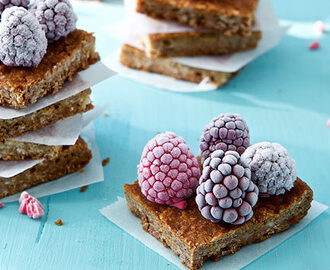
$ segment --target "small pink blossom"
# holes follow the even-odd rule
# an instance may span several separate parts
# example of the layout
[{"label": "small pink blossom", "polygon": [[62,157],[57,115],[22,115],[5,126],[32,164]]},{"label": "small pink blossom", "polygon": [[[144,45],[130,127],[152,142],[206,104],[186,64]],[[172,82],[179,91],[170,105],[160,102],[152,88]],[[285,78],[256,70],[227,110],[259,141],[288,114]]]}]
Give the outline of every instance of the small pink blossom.
[{"label": "small pink blossom", "polygon": [[20,206],[19,208],[19,212],[23,214],[27,214],[28,217],[35,219],[39,218],[44,215],[44,211],[42,206],[40,202],[35,198],[28,193],[29,192],[24,191],[21,195],[19,200]]},{"label": "small pink blossom", "polygon": [[313,26],[313,29],[316,34],[321,35],[324,33],[324,25],[322,21],[316,21]]},{"label": "small pink blossom", "polygon": [[315,50],[319,48],[320,47],[320,43],[317,41],[312,42],[309,46],[310,51],[311,50]]}]

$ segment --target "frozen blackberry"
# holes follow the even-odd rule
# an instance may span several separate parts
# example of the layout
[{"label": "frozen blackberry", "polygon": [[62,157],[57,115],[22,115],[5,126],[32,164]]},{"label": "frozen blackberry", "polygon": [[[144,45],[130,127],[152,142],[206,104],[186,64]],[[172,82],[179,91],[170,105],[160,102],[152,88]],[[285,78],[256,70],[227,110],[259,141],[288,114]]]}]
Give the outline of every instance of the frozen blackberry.
[{"label": "frozen blackberry", "polygon": [[43,29],[49,42],[53,42],[63,37],[65,37],[76,28],[77,17],[73,10],[71,3],[67,0],[36,0],[32,6],[31,4],[30,10],[36,17]]},{"label": "frozen blackberry", "polygon": [[4,65],[11,66],[15,66],[34,67],[38,66],[46,52],[47,46],[47,41],[45,34],[42,30],[40,25],[35,17],[27,10],[21,7],[12,7],[5,10],[2,15],[2,20],[0,24],[0,59]]},{"label": "frozen blackberry", "polygon": [[286,148],[277,143],[261,142],[251,146],[246,150],[242,156],[249,164],[251,168],[252,177],[252,181],[258,186],[261,196],[279,195],[284,193],[292,188],[297,177],[295,161],[290,157]]},{"label": "frozen blackberry", "polygon": [[251,172],[248,164],[241,157],[238,152],[230,151],[216,150],[203,162],[203,170],[196,193],[196,202],[203,217],[214,222],[222,222],[238,225],[248,221],[253,215],[253,208],[257,202],[258,198],[258,188],[251,180]]},{"label": "frozen blackberry", "polygon": [[216,150],[231,151],[236,151],[241,155],[250,144],[249,131],[248,127],[245,121],[239,114],[225,113],[213,119],[204,129],[203,134],[200,139],[200,154],[202,158],[202,162],[209,157],[210,154]]}]

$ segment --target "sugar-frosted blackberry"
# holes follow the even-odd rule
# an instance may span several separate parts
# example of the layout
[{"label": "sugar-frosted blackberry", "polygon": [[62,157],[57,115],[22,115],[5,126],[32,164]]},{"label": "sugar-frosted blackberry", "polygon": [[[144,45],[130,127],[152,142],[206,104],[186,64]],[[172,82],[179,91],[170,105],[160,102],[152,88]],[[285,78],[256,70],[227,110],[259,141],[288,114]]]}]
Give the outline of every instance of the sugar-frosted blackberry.
[{"label": "sugar-frosted blackberry", "polygon": [[238,152],[232,151],[225,152],[221,150],[216,150],[203,162],[203,170],[196,193],[196,202],[203,217],[217,223],[221,221],[228,223],[238,225],[248,221],[253,215],[253,208],[257,202],[258,198],[258,188],[251,180],[251,172],[248,164],[241,157]]},{"label": "sugar-frosted blackberry", "polygon": [[261,195],[266,196],[283,194],[292,188],[297,177],[296,172],[296,165],[294,160],[290,157],[286,148],[277,143],[262,142],[253,145],[248,148],[247,149],[242,156],[249,164],[251,168],[252,180],[258,187]]},{"label": "sugar-frosted blackberry", "polygon": [[245,121],[239,114],[225,113],[211,120],[211,121],[204,129],[204,131],[200,139],[200,154],[202,158],[202,163],[207,158],[208,158],[210,154],[216,150],[231,151],[236,151],[241,155],[250,144],[249,131],[248,127]]},{"label": "sugar-frosted blackberry", "polygon": [[46,52],[47,46],[47,41],[45,34],[42,30],[40,25],[35,17],[27,10],[21,7],[12,7],[5,10],[2,15],[2,20],[0,24],[0,59],[4,65],[11,66],[15,66],[34,67],[38,66]]},{"label": "sugar-frosted blackberry", "polygon": [[45,32],[47,38],[49,42],[53,42],[61,38],[61,37],[65,37],[76,28],[77,17],[73,10],[72,6],[69,0],[36,0],[32,6],[31,4],[30,10],[36,17]]},{"label": "sugar-frosted blackberry", "polygon": [[19,7],[27,8],[30,2],[29,0],[0,0],[0,15],[2,14],[5,9],[16,6]]}]

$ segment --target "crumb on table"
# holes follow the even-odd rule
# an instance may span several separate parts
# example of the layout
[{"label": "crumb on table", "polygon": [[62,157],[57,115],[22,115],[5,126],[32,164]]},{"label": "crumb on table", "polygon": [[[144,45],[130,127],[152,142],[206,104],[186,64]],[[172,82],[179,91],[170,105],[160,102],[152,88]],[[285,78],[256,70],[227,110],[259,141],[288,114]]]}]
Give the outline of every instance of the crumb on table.
[{"label": "crumb on table", "polygon": [[108,157],[102,161],[102,166],[106,166],[110,161],[110,158]]},{"label": "crumb on table", "polygon": [[63,224],[62,220],[60,219],[58,219],[58,220],[54,222],[57,226],[62,226]]},{"label": "crumb on table", "polygon": [[88,187],[88,185],[86,185],[80,188],[80,192],[82,192],[86,191],[86,190]]},{"label": "crumb on table", "polygon": [[103,117],[108,117],[110,115],[107,113],[102,114],[105,116]]},{"label": "crumb on table", "polygon": [[83,173],[84,171],[84,169],[82,168],[78,170],[80,171],[78,172]]}]

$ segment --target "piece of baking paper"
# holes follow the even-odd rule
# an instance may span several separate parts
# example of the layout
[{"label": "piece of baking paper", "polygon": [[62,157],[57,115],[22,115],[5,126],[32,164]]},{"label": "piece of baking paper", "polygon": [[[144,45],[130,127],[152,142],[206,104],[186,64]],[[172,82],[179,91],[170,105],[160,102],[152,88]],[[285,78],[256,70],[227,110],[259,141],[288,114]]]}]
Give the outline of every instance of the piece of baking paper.
[{"label": "piece of baking paper", "polygon": [[65,99],[71,96],[79,93],[86,89],[90,88],[104,80],[113,76],[117,73],[111,70],[105,65],[101,62],[96,62],[98,63],[92,65],[86,70],[80,72],[74,76],[72,81],[64,83],[63,88],[54,95],[50,94],[38,100],[39,101],[35,104],[30,105],[26,108],[21,110],[17,110],[0,106],[0,119],[11,119],[24,116],[32,113],[43,108]]},{"label": "piece of baking paper", "polygon": [[[100,154],[95,140],[94,128],[92,123],[85,128],[83,130],[81,134],[82,137],[88,145],[92,152],[93,157],[89,163],[83,168],[83,172],[78,171],[74,173],[65,176],[53,181],[39,185],[35,187],[26,190],[32,195],[39,198],[40,197],[46,196],[66,191],[87,185],[103,181],[104,180],[103,167],[102,167]],[[0,203],[10,202],[18,200],[20,194],[16,194],[2,199],[1,198]]]},{"label": "piece of baking paper", "polygon": [[99,116],[109,105],[105,105],[99,106],[95,105],[94,109],[91,110],[83,114],[78,114],[74,116],[56,122],[44,128],[38,130],[27,132],[20,136],[13,138],[7,140],[9,140],[33,143],[47,145],[71,145],[75,144],[80,134],[82,129]]},{"label": "piece of baking paper", "polygon": [[206,78],[200,83],[195,83],[182,80],[177,80],[171,77],[155,73],[147,72],[139,70],[128,68],[120,63],[119,58],[120,51],[117,51],[110,54],[104,61],[109,67],[119,73],[119,74],[131,79],[163,89],[175,91],[180,92],[208,91],[217,89],[217,85],[208,82],[208,78]]},{"label": "piece of baking paper", "polygon": [[[154,19],[146,15],[136,12],[136,4],[137,0],[124,0],[125,10],[125,20],[110,25],[107,30],[112,36],[124,42],[131,40],[135,40],[137,44],[138,48],[143,48],[140,42],[140,37],[147,34],[164,33],[175,33],[196,31],[205,32],[211,32],[206,30],[200,30],[174,22]],[[255,13],[255,18],[256,22],[253,28],[254,31],[258,31],[271,30],[278,26],[278,20],[274,9],[270,1],[271,0],[260,0]]]},{"label": "piece of baking paper", "polygon": [[[328,207],[314,200],[307,216],[299,223],[291,226],[290,229],[284,232],[274,235],[269,239],[259,243],[249,245],[243,248],[235,254],[222,257],[218,262],[214,262],[208,261],[203,265],[203,269],[208,270],[213,270],[220,269],[225,270],[240,269],[247,265],[278,245],[296,233],[301,230],[328,208]],[[123,197],[118,197],[118,200],[114,203],[100,210],[100,211],[105,217],[145,245],[181,269],[188,269],[182,265],[178,256],[173,253],[169,248],[165,248],[161,243],[148,233],[143,230],[139,219],[136,217],[127,209],[126,201]]]},{"label": "piece of baking paper", "polygon": [[16,161],[12,161],[0,160],[0,177],[6,178],[10,178],[40,163],[44,160],[43,159],[39,159],[37,160],[30,160]]}]

